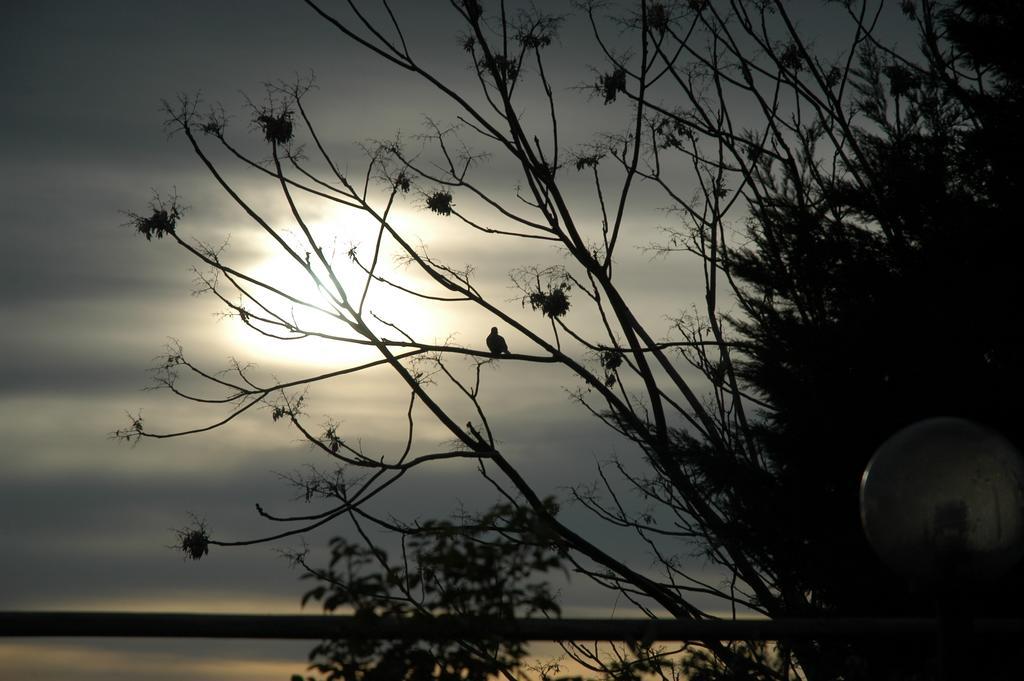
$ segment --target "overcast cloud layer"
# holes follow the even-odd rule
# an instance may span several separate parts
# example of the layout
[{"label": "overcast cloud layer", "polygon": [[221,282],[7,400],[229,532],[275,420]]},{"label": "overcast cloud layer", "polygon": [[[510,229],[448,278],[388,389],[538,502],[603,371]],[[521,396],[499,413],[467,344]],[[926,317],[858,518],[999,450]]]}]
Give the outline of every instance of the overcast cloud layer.
[{"label": "overcast cloud layer", "polygon": [[[231,255],[246,263],[260,255],[245,219],[219,192],[180,136],[168,140],[159,101],[186,91],[226,105],[240,134],[248,126],[239,89],[260,95],[261,84],[316,71],[322,89],[310,97],[325,122],[325,138],[357,167],[363,162],[354,142],[419,132],[423,114],[447,115],[423,85],[401,77],[344,43],[300,1],[156,1],[12,3],[0,25],[0,79],[4,84],[0,200],[0,513],[0,610],[65,609],[298,613],[303,584],[271,547],[215,551],[201,563],[187,563],[167,547],[190,511],[206,518],[218,534],[245,539],[268,531],[252,510],[256,501],[271,509],[292,509],[294,493],[275,476],[318,460],[287,428],[259,412],[208,436],[125,447],[107,437],[129,410],[170,429],[206,419],[165,394],[142,392],[152,360],[171,336],[180,339],[188,352],[218,368],[231,356],[274,364],[258,345],[240,341],[233,321],[216,321],[214,301],[193,297],[189,261],[167,243],[148,243],[122,226],[122,209],[144,211],[152,187],[166,194],[176,188],[191,207],[183,228],[231,238]],[[307,643],[65,641],[0,641],[0,668],[39,678],[280,679],[301,671]],[[498,416],[495,435],[542,495],[592,480],[598,464],[617,454],[635,462],[637,454],[572,403],[544,364],[516,368],[488,367],[483,401]],[[623,286],[646,301],[641,312],[654,329],[668,329],[668,317],[698,301],[700,271],[650,257],[638,248],[658,236],[654,228],[669,219],[653,197],[635,216],[645,227],[622,252],[622,264],[640,272]],[[386,446],[405,405],[391,400],[388,382],[371,375],[313,393],[309,412],[359,425],[368,446]],[[381,508],[405,518],[443,516],[461,502],[471,506],[493,501],[469,466],[439,466],[378,501]],[[570,144],[612,125],[611,114],[570,88],[591,79],[588,57],[573,51],[586,31],[571,25],[561,48],[570,57],[555,63],[551,76],[570,102]],[[417,28],[427,57],[459,78],[470,78],[444,14],[411,2],[399,2],[400,14]],[[515,309],[505,272],[520,254],[462,241],[441,243],[442,255],[471,264]],[[466,345],[480,346],[491,320],[469,314],[436,331]],[[590,588],[578,588],[567,600],[568,614],[606,613],[613,604]],[[412,203],[400,208],[406,223],[442,230]],[[306,357],[303,362],[337,369],[336,357]],[[307,538],[312,547],[322,546],[335,529],[328,528]],[[499,182],[508,169],[498,161],[485,171]],[[570,509],[568,517],[585,529],[588,521]],[[278,356],[280,372],[294,370]]]}]

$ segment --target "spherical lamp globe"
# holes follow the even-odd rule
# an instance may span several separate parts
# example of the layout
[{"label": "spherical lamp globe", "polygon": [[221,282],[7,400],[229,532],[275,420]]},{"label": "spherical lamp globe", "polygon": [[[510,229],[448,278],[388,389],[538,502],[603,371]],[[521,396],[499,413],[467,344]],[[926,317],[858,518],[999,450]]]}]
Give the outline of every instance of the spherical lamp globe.
[{"label": "spherical lamp globe", "polygon": [[960,418],[931,418],[911,425],[894,434],[879,447],[863,473],[860,491],[861,520],[868,540],[883,562],[895,571],[916,582],[929,584],[979,583],[1001,576],[1024,556],[1024,460],[1014,446],[1000,434],[982,425]]}]

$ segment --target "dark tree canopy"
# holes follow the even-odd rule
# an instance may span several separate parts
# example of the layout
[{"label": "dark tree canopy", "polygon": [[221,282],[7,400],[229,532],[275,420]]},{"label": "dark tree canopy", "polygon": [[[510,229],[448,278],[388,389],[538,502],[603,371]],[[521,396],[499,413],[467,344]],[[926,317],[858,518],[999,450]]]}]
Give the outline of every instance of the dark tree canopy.
[{"label": "dark tree canopy", "polygon": [[[752,204],[751,247],[733,252],[732,271],[746,289],[736,327],[749,344],[740,374],[772,408],[756,429],[773,473],[756,509],[737,508],[737,515],[751,522],[749,542],[763,536],[770,562],[788,575],[793,600],[784,607],[791,614],[932,615],[935,595],[893,579],[867,548],[857,513],[858,481],[870,455],[887,436],[916,420],[939,415],[958,415],[995,428],[1021,448],[1024,438],[1018,407],[1024,355],[1024,331],[1014,311],[1024,285],[1020,256],[1024,240],[1016,197],[1021,178],[1022,137],[1021,69],[1005,36],[1024,29],[1021,4],[961,2],[936,14],[957,58],[951,64],[932,52],[926,65],[891,64],[880,51],[864,51],[853,75],[858,104],[874,125],[856,133],[862,154],[850,160],[842,181],[807,185],[801,165],[774,187],[766,181],[764,198]],[[974,613],[1005,616],[1018,613],[1023,594],[1019,572],[970,597]],[[901,645],[893,651],[860,652],[894,678],[910,678],[920,662]],[[1004,650],[980,656],[979,678],[1012,678],[1016,666]],[[971,87],[949,76],[953,70],[983,73]]]}]

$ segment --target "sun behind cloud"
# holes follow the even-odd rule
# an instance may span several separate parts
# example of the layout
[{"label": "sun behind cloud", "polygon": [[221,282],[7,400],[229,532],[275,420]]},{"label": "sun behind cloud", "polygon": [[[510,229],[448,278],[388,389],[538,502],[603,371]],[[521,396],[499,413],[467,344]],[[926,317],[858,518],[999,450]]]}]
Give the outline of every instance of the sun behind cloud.
[{"label": "sun behind cloud", "polygon": [[[296,240],[289,244],[293,255],[276,242],[268,240],[259,256],[241,270],[251,281],[239,280],[242,289],[233,298],[224,296],[234,306],[230,343],[238,347],[240,356],[299,365],[363,361],[379,357],[379,352],[359,333],[358,323],[365,324],[377,337],[406,342],[411,338],[431,344],[444,335],[444,320],[449,316],[434,302],[414,295],[411,291],[429,287],[411,277],[410,272],[395,264],[395,254],[385,240],[377,255],[373,278],[367,272],[373,265],[377,237],[370,224],[355,233],[362,237],[347,240],[333,239],[330,247],[323,247],[322,256]],[[315,236],[337,229],[337,218],[309,225]],[[387,279],[399,285],[394,286],[381,280]]]}]

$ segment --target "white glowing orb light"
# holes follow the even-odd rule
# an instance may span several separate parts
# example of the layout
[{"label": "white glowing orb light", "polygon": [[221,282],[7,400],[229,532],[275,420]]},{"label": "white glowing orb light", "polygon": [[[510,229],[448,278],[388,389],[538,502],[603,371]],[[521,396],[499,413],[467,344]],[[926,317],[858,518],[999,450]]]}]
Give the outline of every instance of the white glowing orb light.
[{"label": "white glowing orb light", "polygon": [[880,446],[864,470],[860,491],[861,519],[869,543],[888,567],[913,581],[935,584],[952,584],[958,582],[983,582],[1004,575],[1024,554],[1024,459],[1011,443],[993,430],[961,418],[932,418],[915,423],[893,435]]}]

